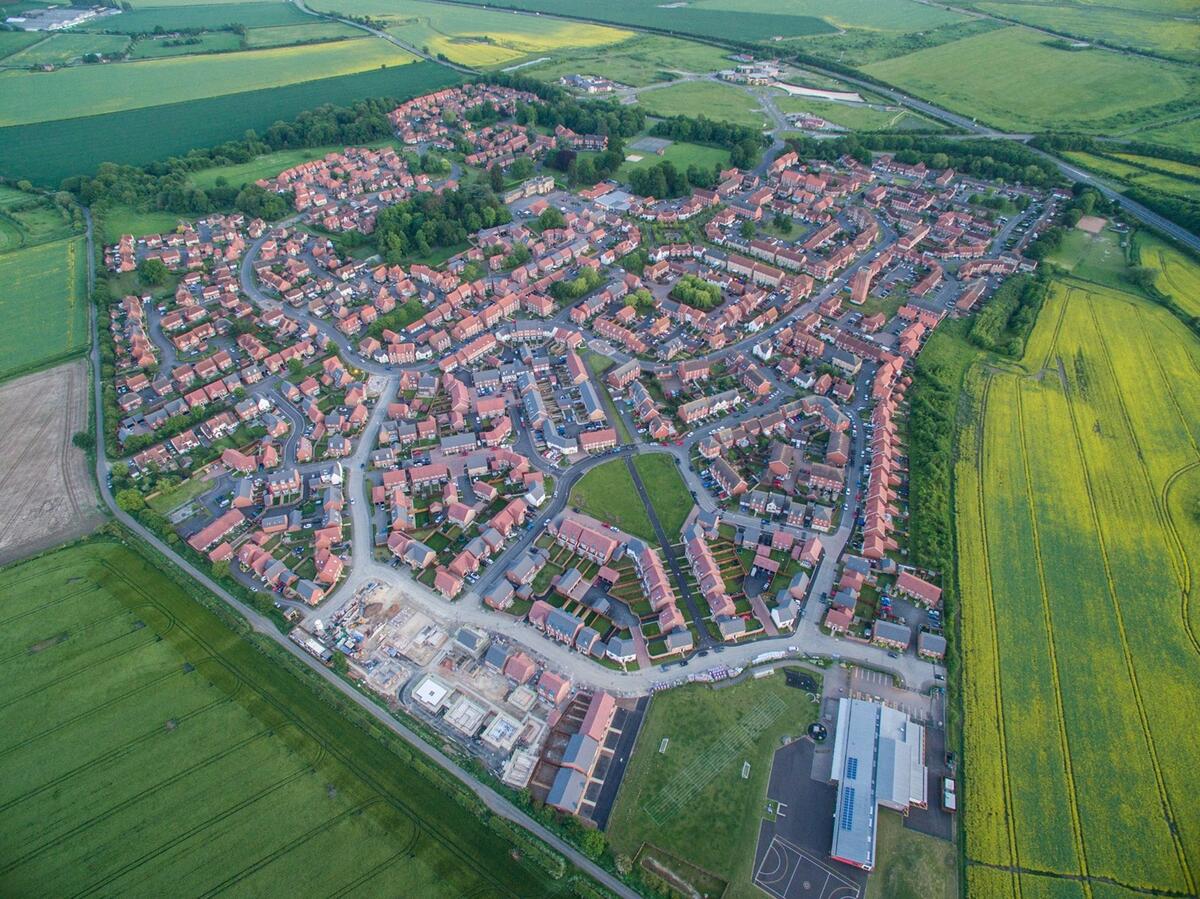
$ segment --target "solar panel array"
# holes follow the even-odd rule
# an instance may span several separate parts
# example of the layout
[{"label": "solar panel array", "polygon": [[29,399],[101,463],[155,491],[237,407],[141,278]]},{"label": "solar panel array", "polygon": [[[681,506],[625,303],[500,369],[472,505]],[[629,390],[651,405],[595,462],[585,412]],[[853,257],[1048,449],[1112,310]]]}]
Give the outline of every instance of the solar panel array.
[{"label": "solar panel array", "polygon": [[840,828],[845,831],[851,831],[853,826],[855,788],[851,787],[847,787],[844,791],[843,796],[843,803],[840,818]]},{"label": "solar panel array", "polygon": [[858,762],[858,757],[849,757],[846,766],[846,779],[855,780],[857,779]]}]

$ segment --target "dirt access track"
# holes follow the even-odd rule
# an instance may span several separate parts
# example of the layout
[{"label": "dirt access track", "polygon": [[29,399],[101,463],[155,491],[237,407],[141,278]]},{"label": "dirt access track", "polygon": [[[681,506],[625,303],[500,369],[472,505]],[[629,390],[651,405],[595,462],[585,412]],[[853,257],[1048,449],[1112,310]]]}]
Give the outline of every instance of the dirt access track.
[{"label": "dirt access track", "polygon": [[96,495],[88,476],[86,456],[70,442],[75,432],[87,429],[88,373],[85,360],[78,360],[0,384],[0,564],[5,564],[89,532],[105,520],[97,506]]}]

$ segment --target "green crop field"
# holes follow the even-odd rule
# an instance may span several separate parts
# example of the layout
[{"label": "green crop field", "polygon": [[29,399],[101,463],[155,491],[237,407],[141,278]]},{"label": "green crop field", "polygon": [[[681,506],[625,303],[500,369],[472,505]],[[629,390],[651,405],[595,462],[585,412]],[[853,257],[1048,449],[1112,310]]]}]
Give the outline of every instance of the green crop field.
[{"label": "green crop field", "polygon": [[[607,832],[615,851],[634,857],[645,842],[729,882],[722,899],[762,896],[751,883],[751,872],[773,756],[783,737],[799,735],[816,716],[819,708],[798,688],[787,686],[782,672],[722,689],[699,685],[683,686],[654,696],[633,756],[626,771]],[[742,766],[750,762],[750,777],[742,779]],[[669,741],[665,753],[658,752],[663,739]]]},{"label": "green crop field", "polygon": [[245,34],[245,44],[250,48],[271,47],[320,40],[351,37],[363,34],[360,29],[334,22],[323,22],[311,21],[307,24],[283,25],[248,29]]},{"label": "green crop field", "polygon": [[615,459],[599,465],[585,474],[574,486],[570,493],[570,504],[585,513],[611,524],[632,535],[657,544],[651,523],[623,459]]},{"label": "green crop field", "polygon": [[694,502],[676,464],[673,456],[661,453],[639,455],[634,458],[634,465],[645,487],[658,520],[669,539],[675,540],[681,532],[684,521],[691,512]]},{"label": "green crop field", "polygon": [[1118,46],[1129,47],[1192,62],[1200,62],[1200,20],[1178,15],[1178,11],[1170,12],[1142,9],[1121,9],[1099,4],[1065,2],[1045,3],[998,2],[991,0],[968,4],[981,11],[1089,41],[1099,41]]},{"label": "green crop field", "polygon": [[697,81],[674,84],[638,94],[638,103],[649,114],[660,116],[682,115],[695,116],[705,115],[710,120],[729,122],[759,128],[766,124],[766,116],[759,110],[760,100],[740,87],[706,81]]},{"label": "green crop field", "polygon": [[[1185,66],[1100,50],[1069,51],[1050,46],[1048,37],[1020,27],[1008,27],[863,67],[865,72],[960,113],[1001,128],[1019,131],[1026,129],[1088,130],[1112,128],[1147,120],[1156,106],[1196,96],[1197,72]],[[1046,84],[1056,85],[1056,90],[1044,90]]]},{"label": "green crop field", "polygon": [[1186,696],[1200,677],[1200,614],[1196,596],[1200,530],[1194,507],[1200,483],[1200,342],[1168,311],[1132,293],[1069,278],[1057,282],[1033,332],[1019,371],[975,367],[968,375],[971,416],[960,435],[955,484],[964,685],[964,819],[970,896],[1038,895],[1080,877],[1095,895],[1106,895],[1103,878],[1137,892],[1155,890],[1194,896],[1200,871],[1200,779],[1194,734],[1200,729],[1200,712]]},{"label": "green crop field", "polygon": [[940,126],[931,120],[901,108],[877,109],[865,105],[834,102],[795,96],[778,96],[775,100],[777,106],[783,113],[806,113],[817,116],[849,130],[875,131],[890,130],[940,130]]},{"label": "green crop field", "polygon": [[4,66],[21,67],[45,64],[63,65],[90,53],[109,55],[122,54],[131,42],[128,37],[121,35],[96,34],[56,33],[34,45],[13,54],[4,59]]},{"label": "green crop field", "polygon": [[[815,16],[780,12],[778,4],[758,6],[754,1],[726,0],[713,5],[702,2],[678,5],[659,3],[654,0],[612,0],[599,4],[585,0],[498,0],[492,5],[529,11],[668,31],[680,35],[692,35],[742,41],[762,41],[777,37],[791,37],[834,32],[835,27]],[[357,0],[343,0],[352,5]]]},{"label": "green crop field", "polygon": [[[1119,159],[1082,152],[1068,152],[1063,155],[1080,165],[1113,179],[1119,184],[1132,185],[1157,190],[1164,193],[1200,201],[1200,181],[1189,180],[1196,177],[1200,169],[1172,161],[1128,154],[1119,154]],[[1186,177],[1177,177],[1167,172],[1168,167],[1173,167],[1173,171]]]},{"label": "green crop field", "polygon": [[103,17],[79,27],[84,30],[113,31],[131,34],[152,32],[160,26],[167,31],[186,29],[215,29],[235,24],[248,28],[311,23],[319,20],[302,12],[292,3],[262,2],[214,4],[182,2],[178,4],[155,3],[153,7],[137,4],[134,10],[114,17]]},{"label": "green crop field", "polygon": [[389,97],[400,100],[460,82],[460,74],[430,61],[406,65],[209,99],[31,125],[0,128],[0,175],[28,178],[38,184],[54,186],[73,174],[92,174],[103,161],[142,164],[242,136],[247,129],[264,130],[276,121],[293,119],[300,112],[327,103],[346,105],[364,97]]},{"label": "green crop field", "polygon": [[0,331],[0,378],[8,377],[79,352],[89,345],[86,281],[86,244],[81,236],[26,247],[0,254],[0,319],[5,325]]},{"label": "green crop field", "polygon": [[568,74],[588,74],[606,77],[621,84],[639,87],[654,83],[673,80],[681,74],[703,74],[729,67],[730,61],[724,51],[706,44],[654,35],[641,35],[616,45],[599,49],[577,50],[567,54],[556,55],[549,61],[525,67],[521,70],[522,74],[546,80],[554,80]]},{"label": "green crop field", "polygon": [[0,73],[0,125],[22,124],[100,114],[263,89],[414,62],[415,57],[382,40],[366,37],[332,43],[204,56],[173,57],[100,66],[82,66],[46,73],[8,71]]},{"label": "green crop field", "polygon": [[33,44],[45,39],[44,35],[32,32],[0,31],[0,60],[5,60],[11,55]]},{"label": "green crop field", "polygon": [[3,656],[5,726],[0,743],[0,875],[8,895],[198,895],[225,891],[260,896],[308,894],[548,896],[568,891],[529,864],[512,861],[509,845],[448,794],[458,788],[396,738],[375,735],[342,716],[312,685],[254,646],[256,638],[234,632],[152,564],[130,549],[102,538],[5,569],[0,604],[10,648]]}]

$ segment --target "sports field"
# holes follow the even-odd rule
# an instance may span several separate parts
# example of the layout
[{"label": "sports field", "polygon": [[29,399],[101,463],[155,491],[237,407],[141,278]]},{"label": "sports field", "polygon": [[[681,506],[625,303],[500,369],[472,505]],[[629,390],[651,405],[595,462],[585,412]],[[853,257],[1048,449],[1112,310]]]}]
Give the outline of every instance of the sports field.
[{"label": "sports field", "polygon": [[656,516],[669,539],[675,540],[682,529],[685,520],[692,510],[694,502],[686,485],[672,456],[660,453],[638,455],[634,459],[634,465],[645,487]]},{"label": "sports field", "polygon": [[685,115],[694,117],[703,115],[709,119],[762,128],[767,122],[766,115],[759,111],[760,101],[750,93],[739,87],[707,81],[677,83],[638,94],[638,103],[648,114],[660,116]]},{"label": "sports field", "polygon": [[961,603],[966,771],[963,820],[966,827],[968,895],[983,897],[1033,895],[1107,896],[1154,890],[1194,896],[1200,874],[1200,770],[1194,734],[1200,731],[1200,712],[1189,697],[1200,676],[1199,520],[1195,514],[1200,478],[1200,343],[1163,307],[1112,287],[1069,279],[1056,283],[1028,344],[1020,372],[975,368],[967,375],[974,415],[960,436],[955,485]]},{"label": "sports field", "polygon": [[1048,37],[1021,27],[1006,27],[866,66],[864,72],[960,113],[1008,130],[1094,130],[1134,124],[1154,117],[1153,107],[1195,96],[1197,76],[1191,67],[1099,50],[1069,51],[1050,46]]},{"label": "sports field", "polygon": [[483,68],[505,65],[568,48],[590,48],[615,44],[634,36],[631,32],[609,27],[481,9],[466,10],[458,6],[421,0],[319,0],[317,8],[350,12],[386,21],[389,32],[405,42],[464,65]]},{"label": "sports field", "polygon": [[453,786],[391,736],[374,736],[342,716],[311,685],[253,646],[254,638],[234,632],[139,555],[116,543],[97,540],[6,569],[0,587],[0,612],[8,639],[0,696],[6,725],[0,738],[0,873],[7,895],[206,895],[220,892],[259,896],[330,895],[409,895],[547,896],[567,891],[536,868],[512,860],[509,846],[448,795]]},{"label": "sports field", "polygon": [[0,72],[0,125],[4,126],[86,116],[264,89],[414,62],[415,57],[380,39],[366,37],[330,43],[205,56],[172,57],[100,66],[81,66],[48,73],[16,71]]},{"label": "sports field", "polygon": [[80,351],[89,344],[86,284],[86,245],[83,237],[74,237],[0,253],[0,331],[0,379]]},{"label": "sports field", "polygon": [[[817,706],[798,688],[787,686],[782,672],[719,690],[700,685],[684,686],[654,696],[613,810],[608,833],[614,851],[633,857],[646,842],[729,882],[722,899],[761,896],[750,881],[760,820],[763,814],[772,758],[783,736],[800,735],[817,714]],[[742,779],[743,764],[750,763],[749,778]],[[659,751],[664,738],[667,742],[666,752]]]},{"label": "sports field", "polygon": [[633,170],[652,166],[668,160],[680,171],[685,171],[691,164],[710,172],[717,163],[723,168],[728,165],[729,157],[728,151],[718,148],[684,142],[674,142],[665,148],[662,155],[626,146],[626,155],[641,156],[639,161],[625,161],[618,171],[618,178],[624,178]]},{"label": "sports field", "polygon": [[581,511],[619,528],[629,534],[657,544],[654,532],[648,516],[623,459],[618,458],[602,463],[588,472],[575,484],[570,493],[570,505]]},{"label": "sports field", "polygon": [[57,186],[63,179],[76,174],[92,174],[102,161],[142,164],[242,136],[247,129],[264,130],[276,121],[292,119],[301,112],[326,103],[345,105],[366,97],[388,97],[401,100],[460,82],[461,75],[434,62],[421,62],[255,91],[66,120],[0,128],[0,175],[28,178],[40,185]]},{"label": "sports field", "polygon": [[597,49],[579,50],[555,56],[549,61],[521,68],[522,74],[546,80],[554,80],[567,74],[588,74],[606,77],[618,83],[637,87],[678,78],[682,74],[703,74],[728,67],[729,61],[724,51],[706,44],[654,35],[641,35],[616,45]]}]

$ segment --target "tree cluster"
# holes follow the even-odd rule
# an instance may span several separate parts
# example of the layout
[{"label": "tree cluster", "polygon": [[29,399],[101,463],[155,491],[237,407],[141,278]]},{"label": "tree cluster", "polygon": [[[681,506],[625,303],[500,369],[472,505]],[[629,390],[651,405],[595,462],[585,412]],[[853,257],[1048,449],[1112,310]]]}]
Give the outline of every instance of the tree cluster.
[{"label": "tree cluster", "polygon": [[740,168],[749,168],[756,164],[762,150],[769,142],[760,130],[749,127],[726,122],[710,120],[703,116],[695,118],[684,116],[677,116],[658,122],[650,132],[655,136],[724,148],[730,150],[730,164]]},{"label": "tree cluster", "polygon": [[638,195],[659,198],[668,198],[681,196],[688,193],[694,188],[702,188],[711,189],[716,183],[720,168],[704,169],[694,164],[689,165],[686,171],[682,172],[670,161],[663,161],[645,168],[634,169],[630,172],[628,178],[632,191]]},{"label": "tree cluster", "polygon": [[562,304],[578,299],[599,288],[602,282],[602,277],[596,269],[589,267],[584,267],[574,279],[557,281],[551,285],[549,292],[554,299]]},{"label": "tree cluster", "polygon": [[511,222],[511,214],[492,192],[482,185],[471,185],[454,191],[418,194],[410,199],[381,210],[377,217],[374,236],[378,250],[389,264],[399,263],[411,255],[426,255],[434,249],[465,243],[470,235],[481,229]]},{"label": "tree cluster", "polygon": [[1005,281],[977,315],[969,333],[969,339],[977,346],[1015,358],[1022,356],[1027,337],[1031,331],[1048,293],[1048,283],[1046,279],[1027,276],[1017,276]]},{"label": "tree cluster", "polygon": [[671,289],[670,296],[683,304],[703,310],[708,310],[720,304],[722,300],[722,294],[719,287],[693,275],[683,275]]}]

